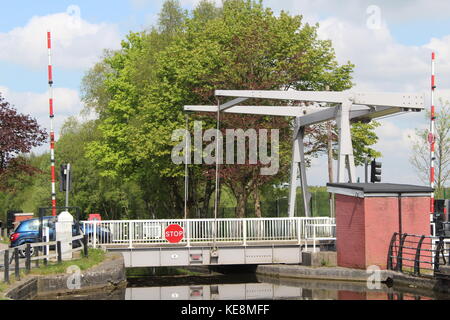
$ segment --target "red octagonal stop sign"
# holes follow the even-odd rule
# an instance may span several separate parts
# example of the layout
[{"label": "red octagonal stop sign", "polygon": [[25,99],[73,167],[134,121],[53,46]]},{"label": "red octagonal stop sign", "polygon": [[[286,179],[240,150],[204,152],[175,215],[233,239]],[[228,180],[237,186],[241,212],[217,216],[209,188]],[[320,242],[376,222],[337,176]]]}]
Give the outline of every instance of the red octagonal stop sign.
[{"label": "red octagonal stop sign", "polygon": [[173,225],[169,225],[165,230],[165,237],[168,242],[173,243],[178,243],[183,239],[184,235],[184,231],[182,227],[177,224],[171,224]]}]

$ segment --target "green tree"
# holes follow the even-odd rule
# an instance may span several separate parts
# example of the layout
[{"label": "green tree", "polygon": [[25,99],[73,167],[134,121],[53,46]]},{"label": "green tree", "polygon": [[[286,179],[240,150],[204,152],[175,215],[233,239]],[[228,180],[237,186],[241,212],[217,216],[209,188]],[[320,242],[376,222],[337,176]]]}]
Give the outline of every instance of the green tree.
[{"label": "green tree", "polygon": [[183,10],[179,1],[180,0],[168,0],[163,3],[161,11],[159,14],[159,29],[161,33],[167,35],[172,36],[181,31],[183,25],[188,15],[187,11]]},{"label": "green tree", "polygon": [[[78,122],[74,117],[70,117],[64,124],[61,130],[61,136],[57,145],[57,159],[58,163],[71,163],[72,187],[69,200],[71,205],[75,205],[80,207],[84,213],[101,213],[105,218],[109,219],[130,218],[128,219],[143,218],[150,218],[146,214],[145,205],[142,199],[142,192],[139,186],[133,181],[125,181],[119,177],[101,176],[95,164],[92,160],[86,157],[85,149],[88,144],[98,139],[99,135],[96,121],[90,121],[83,123]],[[60,198],[64,199],[64,193],[60,192]]]},{"label": "green tree", "polygon": [[215,5],[214,1],[208,0],[201,0],[193,11],[192,16],[193,14],[193,19],[197,20],[200,23],[206,24],[209,21],[220,17],[222,13],[222,12],[221,8],[217,8]]},{"label": "green tree", "polygon": [[[214,89],[274,89],[323,90],[327,88],[338,91],[352,87],[351,78],[352,64],[339,65],[330,41],[319,40],[317,36],[318,25],[313,26],[303,23],[302,16],[292,16],[285,12],[276,17],[271,10],[254,1],[230,0],[224,2],[222,9],[215,8],[211,2],[203,0],[190,16],[180,8],[178,1],[166,1],[160,16],[159,27],[146,32],[130,33],[122,44],[122,49],[104,59],[102,92],[106,92],[109,100],[106,108],[101,108],[99,116],[100,138],[88,144],[87,155],[101,170],[102,176],[119,177],[138,182],[142,190],[146,190],[145,198],[149,207],[160,207],[161,197],[170,205],[163,213],[172,216],[180,216],[183,211],[183,184],[184,168],[173,164],[171,158],[172,148],[177,142],[171,141],[172,132],[185,126],[184,104],[216,104]],[[278,184],[287,177],[291,149],[289,129],[292,125],[287,118],[276,119],[265,117],[227,115],[222,119],[225,128],[281,128],[281,167],[280,174],[269,179],[261,179],[258,166],[224,167],[222,178],[238,200],[237,215],[245,215],[245,204],[251,193],[258,200],[258,190],[265,184]],[[214,190],[211,180],[211,167],[190,166],[190,208],[197,211],[200,201],[204,210],[209,204],[211,194]],[[360,131],[371,131],[370,126],[362,126],[355,131],[358,135],[355,147],[363,153],[368,139]],[[195,116],[203,121],[205,128],[214,127],[214,119],[207,116]],[[308,135],[321,134],[321,127],[308,128]],[[312,144],[310,157],[324,150]],[[271,101],[259,101],[259,103],[275,103]]]},{"label": "green tree", "polygon": [[378,137],[375,132],[375,129],[380,126],[380,123],[376,121],[372,121],[368,123],[358,122],[353,123],[351,127],[352,142],[354,151],[355,165],[357,166],[361,166],[365,164],[365,158],[377,158],[382,156],[382,154],[371,147],[378,142]]},{"label": "green tree", "polygon": [[[148,150],[148,155],[158,150],[167,160],[172,146],[168,138],[173,130],[181,126],[183,115],[182,108],[184,104],[215,104],[214,89],[278,89],[319,90],[328,85],[334,90],[342,90],[351,87],[350,74],[353,65],[338,66],[330,42],[318,40],[316,32],[317,26],[303,25],[301,16],[291,16],[283,11],[278,18],[268,9],[263,8],[261,4],[249,1],[229,1],[224,4],[223,16],[205,23],[194,18],[186,22],[186,31],[165,51],[161,54],[161,61],[158,73],[160,81],[154,86],[153,92],[145,106],[146,110],[141,113],[145,123],[154,122],[154,131],[142,131],[136,136],[142,139],[137,145]],[[232,191],[237,199],[237,216],[245,216],[245,208],[249,195],[253,194],[258,207],[258,189],[276,177],[263,178],[259,172],[260,166],[224,166],[222,178]],[[259,129],[264,128],[285,128],[280,140],[285,142],[290,140],[289,121],[283,118],[269,119],[265,117],[234,115],[225,115],[223,119],[223,128]],[[161,143],[155,144],[155,139],[148,139],[149,136],[159,136],[164,140],[165,150],[160,148]],[[166,170],[170,170],[172,174],[177,174],[177,168],[168,160]],[[291,147],[289,143],[283,143],[282,154],[289,155]],[[281,173],[286,174],[289,163],[283,162]],[[178,167],[178,175],[184,173]]]}]

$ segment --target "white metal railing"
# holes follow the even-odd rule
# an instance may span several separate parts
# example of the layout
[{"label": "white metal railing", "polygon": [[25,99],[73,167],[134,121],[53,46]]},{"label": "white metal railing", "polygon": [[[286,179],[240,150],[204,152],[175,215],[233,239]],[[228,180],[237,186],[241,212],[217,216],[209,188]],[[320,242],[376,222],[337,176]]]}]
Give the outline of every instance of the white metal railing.
[{"label": "white metal railing", "polygon": [[330,223],[316,224],[305,224],[305,246],[306,252],[308,249],[308,240],[311,240],[313,244],[313,252],[316,252],[317,241],[324,240],[336,240],[336,236],[335,231],[336,230],[334,221],[333,223],[329,222]]},{"label": "white metal railing", "polygon": [[311,240],[334,239],[335,235],[335,219],[327,217],[308,218],[300,217],[293,218],[261,218],[239,219],[193,219],[183,220],[179,219],[157,220],[136,220],[82,221],[83,229],[88,236],[89,243],[94,247],[104,244],[124,244],[129,246],[149,244],[154,245],[168,243],[164,234],[165,230],[169,225],[176,224],[183,228],[184,236],[179,244],[186,246],[201,243],[223,242],[241,244],[245,245],[249,242],[262,242],[295,241],[300,244],[305,241]]}]

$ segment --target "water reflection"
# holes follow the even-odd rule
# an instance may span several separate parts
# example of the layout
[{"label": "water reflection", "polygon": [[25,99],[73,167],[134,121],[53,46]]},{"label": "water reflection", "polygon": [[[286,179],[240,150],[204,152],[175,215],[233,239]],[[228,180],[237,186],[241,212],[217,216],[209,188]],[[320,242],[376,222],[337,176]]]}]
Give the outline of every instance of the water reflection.
[{"label": "water reflection", "polygon": [[216,273],[205,274],[187,275],[172,274],[168,275],[157,275],[134,278],[130,276],[127,288],[118,289],[111,292],[90,292],[82,294],[40,297],[37,299],[78,300],[418,300],[449,299],[449,295],[441,295],[428,291],[422,291],[412,288],[391,288],[384,284],[377,290],[369,290],[364,282],[351,282],[290,279],[283,279],[251,274],[230,274],[224,275]]},{"label": "water reflection", "polygon": [[397,289],[389,288],[383,284],[379,290],[369,290],[365,283],[361,283],[330,281],[314,281],[308,280],[282,279],[260,276],[256,276],[257,281],[253,283],[238,283],[206,284],[202,285],[196,284],[184,285],[141,287],[130,287],[126,289],[125,296],[125,300],[281,300],[285,299],[292,300],[431,300],[436,298],[432,293],[426,294],[415,292],[400,291]]},{"label": "water reflection", "polygon": [[214,285],[162,287],[136,288],[126,288],[125,300],[247,300],[286,299],[295,298],[302,295],[302,289],[294,287],[278,286],[266,283],[246,283],[242,284],[222,284]]}]

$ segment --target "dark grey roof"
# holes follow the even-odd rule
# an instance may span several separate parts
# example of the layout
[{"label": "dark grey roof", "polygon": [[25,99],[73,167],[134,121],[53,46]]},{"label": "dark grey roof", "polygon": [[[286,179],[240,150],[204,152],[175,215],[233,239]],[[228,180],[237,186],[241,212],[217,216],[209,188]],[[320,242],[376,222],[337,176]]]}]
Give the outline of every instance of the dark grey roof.
[{"label": "dark grey roof", "polygon": [[362,191],[365,193],[430,193],[435,190],[427,186],[420,186],[403,184],[381,183],[328,183],[327,186],[332,187],[357,190]]}]

